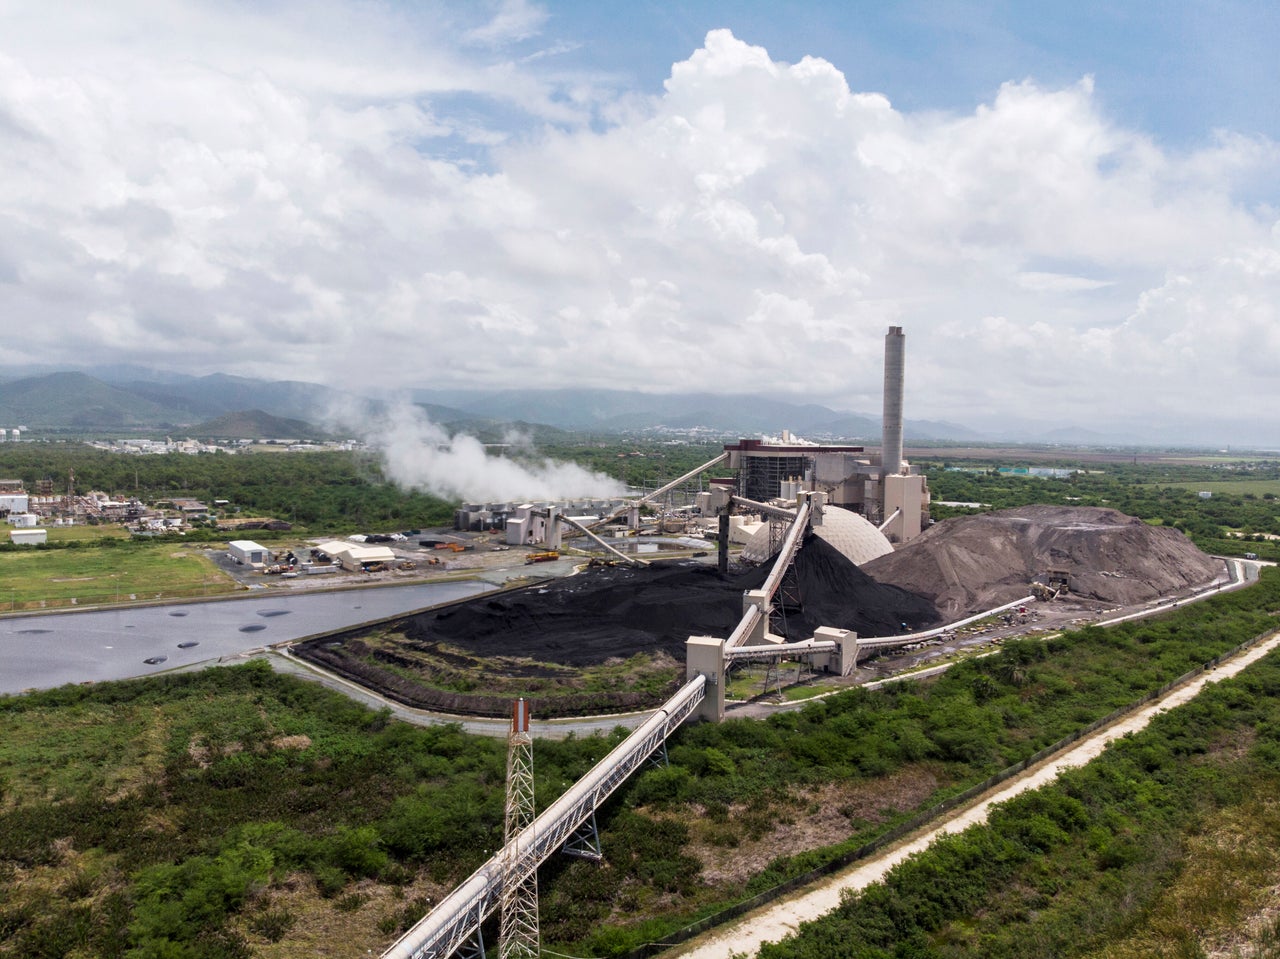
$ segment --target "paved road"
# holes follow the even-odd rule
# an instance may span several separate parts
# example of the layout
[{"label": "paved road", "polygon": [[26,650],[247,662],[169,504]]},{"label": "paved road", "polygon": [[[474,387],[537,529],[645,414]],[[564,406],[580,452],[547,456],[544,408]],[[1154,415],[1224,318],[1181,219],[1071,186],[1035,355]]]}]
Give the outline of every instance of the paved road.
[{"label": "paved road", "polygon": [[0,694],[84,682],[131,678],[236,656],[260,648],[472,596],[494,588],[477,580],[398,587],[298,593],[257,591],[241,598],[166,606],[132,607],[0,618]]}]

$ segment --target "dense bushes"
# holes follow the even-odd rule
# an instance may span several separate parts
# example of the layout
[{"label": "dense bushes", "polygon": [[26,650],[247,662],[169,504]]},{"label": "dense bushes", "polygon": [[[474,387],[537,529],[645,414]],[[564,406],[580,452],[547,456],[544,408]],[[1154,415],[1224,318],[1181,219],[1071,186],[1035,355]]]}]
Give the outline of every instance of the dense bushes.
[{"label": "dense bushes", "polygon": [[197,498],[211,504],[215,499],[225,499],[243,515],[266,515],[308,527],[337,531],[420,527],[452,523],[453,503],[423,492],[399,489],[386,481],[376,457],[369,454],[333,451],[300,454],[186,455],[125,456],[74,444],[61,445],[8,443],[0,452],[0,468],[4,475],[21,478],[33,490],[38,480],[53,477],[58,488],[65,488],[69,471],[74,470],[77,488],[137,497],[149,503],[176,496]]},{"label": "dense bushes", "polygon": [[[695,810],[729,811],[722,828],[728,834],[748,838],[757,820],[752,806],[785,811],[804,788],[829,783],[878,782],[916,767],[937,782],[937,789],[900,809],[881,808],[875,820],[851,818],[847,838],[827,848],[777,859],[747,882],[746,893],[759,893],[845,854],[915,814],[917,810],[993,775],[1275,626],[1274,612],[1280,608],[1280,571],[1267,570],[1260,585],[1179,608],[1159,617],[1107,629],[1087,628],[1046,641],[1010,641],[999,654],[963,663],[930,682],[897,684],[874,691],[854,690],[760,722],[737,720],[682,729],[668,748],[675,768],[642,772],[624,794],[627,802],[654,808],[661,815],[692,816]],[[1046,847],[1064,827],[1059,811],[1033,820],[1023,840]],[[1110,844],[1107,854],[1118,861],[1130,854],[1122,836]],[[1206,736],[1182,736],[1179,749],[1208,748]],[[610,933],[618,953],[644,940]],[[686,902],[685,921],[708,902],[704,894]],[[1157,750],[1142,758],[1154,769],[1163,761]],[[683,923],[674,914],[657,939]],[[558,934],[555,923],[548,923],[546,933]]]},{"label": "dense bushes", "polygon": [[[322,894],[338,897],[354,878],[375,877],[392,884],[413,877],[412,867],[425,863],[442,883],[459,880],[501,843],[505,751],[502,742],[463,734],[454,726],[420,728],[399,724],[322,688],[278,675],[259,662],[245,666],[90,687],[70,687],[0,700],[0,770],[4,770],[0,818],[0,868],[55,869],[84,853],[109,855],[111,865],[88,881],[94,893],[73,933],[83,939],[85,954],[110,955],[123,928],[129,956],[232,956],[246,953],[228,918],[247,911],[251,927],[280,930],[288,917],[266,905],[261,893],[294,872],[309,874]],[[69,921],[59,904],[33,889],[0,898],[0,924],[15,956],[63,955]],[[541,801],[545,803],[603,754],[613,740],[538,743]],[[103,909],[122,911],[125,918],[109,921]],[[123,887],[123,900],[100,894]]]},{"label": "dense bushes", "polygon": [[[944,839],[891,871],[884,883],[873,886],[786,941],[762,947],[761,959],[887,959],[894,956],[945,957],[968,955],[1019,957],[1080,954],[1126,938],[1162,898],[1168,883],[1192,864],[1184,835],[1213,828],[1226,811],[1249,806],[1263,796],[1280,801],[1280,701],[1272,695],[1280,683],[1280,658],[1273,654],[1237,679],[1208,687],[1193,703],[1157,717],[1145,732],[1119,740],[1091,765],[1065,773],[1055,784],[1024,794],[993,809],[988,823]],[[1179,899],[1185,915],[1160,932],[1166,947],[1186,955],[1202,954],[1197,938],[1214,927],[1231,928],[1247,905],[1239,896]],[[1143,954],[1164,953],[1147,941]],[[1275,867],[1274,854],[1262,869]]]}]

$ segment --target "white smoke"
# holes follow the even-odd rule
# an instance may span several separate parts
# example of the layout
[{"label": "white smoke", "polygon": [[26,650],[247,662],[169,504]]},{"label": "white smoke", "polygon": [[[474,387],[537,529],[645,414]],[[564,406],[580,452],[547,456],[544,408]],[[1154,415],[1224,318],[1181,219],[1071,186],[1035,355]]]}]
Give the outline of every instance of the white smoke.
[{"label": "white smoke", "polygon": [[[620,496],[624,491],[623,483],[575,464],[545,458],[519,461],[490,453],[478,438],[464,434],[450,435],[443,427],[431,421],[421,408],[405,400],[380,407],[352,405],[332,410],[329,419],[356,433],[380,454],[387,479],[400,486],[429,492],[444,498],[471,501],[515,502],[580,498],[607,498]],[[524,435],[503,437],[525,450],[532,451],[532,440]]]}]

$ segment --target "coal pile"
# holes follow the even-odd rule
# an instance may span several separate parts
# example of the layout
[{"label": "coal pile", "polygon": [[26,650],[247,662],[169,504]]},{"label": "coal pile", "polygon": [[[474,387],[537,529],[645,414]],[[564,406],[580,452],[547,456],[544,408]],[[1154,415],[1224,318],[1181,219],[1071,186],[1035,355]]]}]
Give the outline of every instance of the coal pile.
[{"label": "coal pile", "polygon": [[810,637],[817,626],[828,626],[852,630],[862,637],[886,636],[900,632],[924,629],[941,621],[941,615],[929,599],[898,586],[877,582],[825,541],[812,535],[805,542],[794,562],[793,567],[802,608],[798,628],[793,629],[788,621],[787,638],[793,641]]},{"label": "coal pile", "polygon": [[895,552],[864,564],[863,571],[882,583],[895,585],[929,598],[949,620],[1024,597],[1032,580],[1044,581],[1052,570],[1069,573],[1072,596],[1107,605],[1134,605],[1211,582],[1223,572],[1223,564],[1200,551],[1178,530],[1150,525],[1112,509],[1086,507],[1032,506],[955,518],[934,525]]},{"label": "coal pile", "polygon": [[[668,667],[672,687],[682,681],[686,639],[695,634],[727,637],[741,620],[743,591],[762,587],[770,568],[736,568],[722,578],[715,567],[690,561],[664,561],[639,569],[619,567],[591,568],[573,576],[536,586],[473,599],[376,627],[376,644],[368,628],[299,644],[297,654],[411,705],[460,713],[503,714],[510,699],[488,695],[506,679],[516,683],[522,675],[557,684],[562,692],[534,697],[537,715],[545,717],[647,707],[661,702],[663,696],[622,690],[586,695],[576,689],[572,672],[644,654]],[[837,550],[815,536],[808,537],[798,554],[783,592],[800,600],[778,623],[789,641],[809,638],[819,625],[851,629],[864,636],[889,635],[938,623],[939,615],[930,602],[898,587],[883,585],[863,574]],[[443,663],[455,680],[460,673],[475,678],[473,693],[432,687],[445,679]],[[406,677],[416,669],[422,673],[421,684]]]},{"label": "coal pile", "polygon": [[[770,570],[766,566],[743,570],[721,579],[717,570],[704,564],[673,561],[638,569],[614,568],[590,571],[540,587],[473,601],[416,617],[405,629],[406,636],[417,641],[440,641],[482,657],[517,654],[560,664],[585,665],[641,651],[665,651],[682,662],[686,640],[693,635],[728,636],[742,616],[742,593],[762,586]],[[784,634],[793,641],[810,637],[819,625],[852,629],[864,636],[896,634],[904,622],[914,629],[939,621],[938,613],[928,601],[895,586],[877,584],[822,539],[808,536],[794,563],[795,586],[802,608],[788,611]]]}]

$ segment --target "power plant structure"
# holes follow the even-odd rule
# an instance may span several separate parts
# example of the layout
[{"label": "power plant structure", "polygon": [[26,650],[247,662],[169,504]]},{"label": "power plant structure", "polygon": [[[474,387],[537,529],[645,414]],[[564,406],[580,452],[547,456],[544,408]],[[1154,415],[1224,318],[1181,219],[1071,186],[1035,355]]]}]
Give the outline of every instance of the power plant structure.
[{"label": "power plant structure", "polygon": [[[744,526],[754,503],[792,509],[800,493],[822,493],[825,503],[855,514],[882,534],[881,546],[872,554],[863,549],[848,557],[859,564],[919,535],[926,524],[930,497],[926,477],[914,471],[903,455],[903,420],[905,377],[905,336],[901,327],[889,327],[885,340],[881,452],[877,455],[858,445],[825,445],[804,440],[784,430],[778,439],[742,439],[724,446],[723,454],[636,500],[571,504],[511,504],[465,505],[456,512],[455,527],[461,530],[504,529],[507,544],[539,545],[550,550],[560,549],[567,528],[586,534],[616,520],[633,530],[642,526],[641,507],[657,505],[663,495],[725,462],[735,475],[708,479],[708,490],[697,494],[692,512],[706,529],[725,509],[725,494],[736,500],[734,535]],[[767,550],[749,549],[743,558],[760,563],[774,554],[777,543]],[[733,537],[744,544],[748,534]]]},{"label": "power plant structure", "polygon": [[[513,835],[495,855],[435,905],[433,909],[382,953],[384,959],[446,959],[457,954],[483,956],[482,927],[486,920],[547,859],[558,852],[581,855],[575,840],[585,827],[594,833],[595,812],[620,785],[663,747],[667,738],[691,715],[714,722],[724,719],[726,675],[730,664],[744,660],[807,659],[847,676],[863,649],[903,646],[943,633],[947,626],[920,633],[862,640],[851,630],[820,626],[811,638],[792,643],[768,632],[769,617],[787,571],[808,532],[822,525],[825,512],[840,513],[826,508],[824,492],[800,492],[791,511],[775,505],[764,508],[789,520],[783,543],[763,587],[743,592],[743,616],[727,637],[689,636],[686,647],[686,682],[641,725],[523,829]],[[985,618],[1035,599],[1029,595],[997,608],[983,612],[951,627]]]},{"label": "power plant structure", "polygon": [[765,502],[778,498],[793,501],[799,491],[825,493],[827,504],[853,510],[881,529],[891,543],[904,543],[919,534],[924,527],[930,498],[925,476],[914,472],[903,456],[903,417],[905,338],[901,327],[890,327],[885,339],[882,439],[880,456],[867,455],[863,446],[809,444],[785,432],[778,442],[745,439],[725,447],[729,464],[736,472],[732,490],[740,497]]},{"label": "power plant structure", "polygon": [[862,649],[906,645],[942,632],[945,627],[918,634],[862,640],[851,630],[820,626],[810,638],[791,643],[768,628],[788,571],[806,536],[833,525],[851,531],[835,517],[848,517],[858,548],[876,555],[892,549],[888,536],[903,542],[920,533],[929,498],[923,475],[913,474],[902,453],[902,405],[905,338],[900,327],[891,327],[886,337],[884,440],[879,458],[865,456],[862,447],[807,444],[785,434],[781,443],[744,440],[726,447],[723,454],[640,500],[620,505],[590,524],[571,520],[554,507],[532,508],[524,516],[558,541],[562,522],[595,539],[592,528],[626,515],[629,526],[637,523],[641,506],[726,460],[735,470],[734,478],[713,482],[711,490],[698,496],[703,520],[717,519],[721,571],[726,568],[730,521],[734,512],[752,512],[765,518],[771,570],[761,587],[742,593],[742,617],[727,637],[689,636],[686,646],[686,683],[591,770],[521,830],[509,833],[503,847],[383,953],[384,959],[445,959],[456,954],[483,955],[482,924],[504,902],[504,926],[520,898],[520,890],[542,862],[557,852],[579,854],[581,831],[594,828],[595,810],[692,715],[715,723],[724,719],[726,676],[732,663],[749,660],[805,659],[841,676],[850,673]]}]

